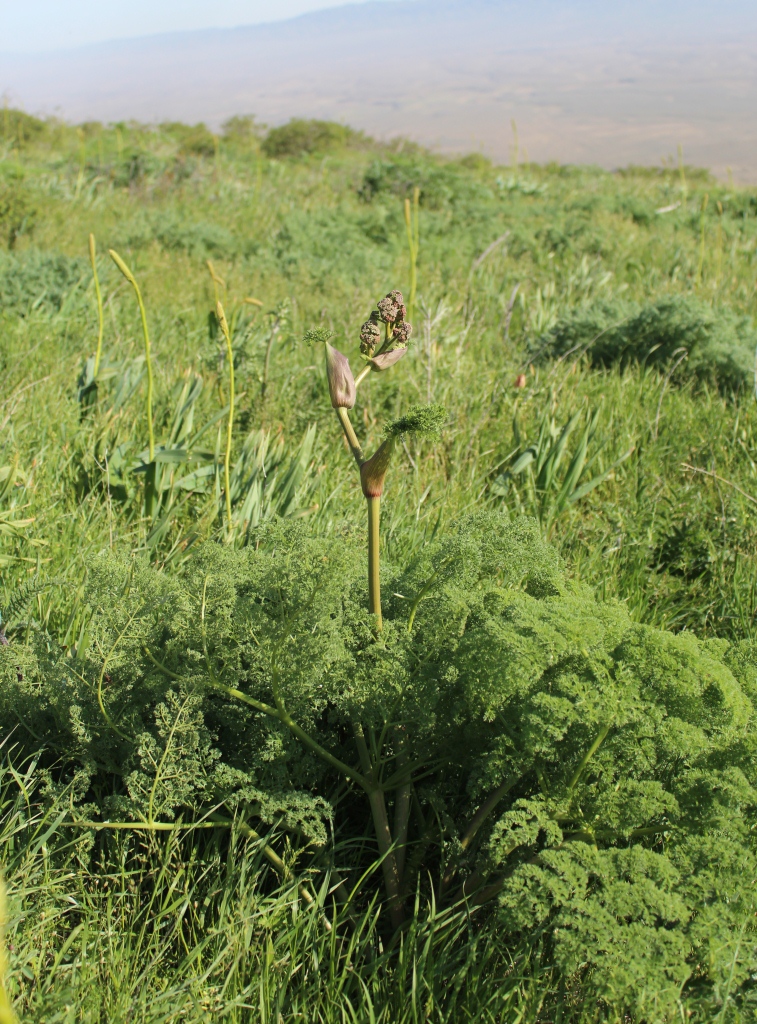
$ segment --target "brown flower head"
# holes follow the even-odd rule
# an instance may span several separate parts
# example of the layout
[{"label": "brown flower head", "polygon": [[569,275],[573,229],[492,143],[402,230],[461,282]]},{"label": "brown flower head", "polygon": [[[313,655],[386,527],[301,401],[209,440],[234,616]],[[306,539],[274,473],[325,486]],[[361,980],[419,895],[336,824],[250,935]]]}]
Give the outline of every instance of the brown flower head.
[{"label": "brown flower head", "polygon": [[406,314],[406,309],[401,291],[393,290],[377,303],[378,307],[380,319],[386,323],[393,323],[403,320]]},{"label": "brown flower head", "polygon": [[362,325],[360,333],[360,350],[363,355],[368,356],[372,356],[381,339],[381,330],[376,322],[370,320]]},{"label": "brown flower head", "polygon": [[409,339],[412,333],[412,325],[408,322],[404,320],[394,325],[392,336],[393,344],[398,347],[406,347]]},{"label": "brown flower head", "polygon": [[356,388],[354,378],[347,357],[327,343],[326,348],[326,354],[327,374],[332,407],[349,409],[353,408],[356,398]]}]

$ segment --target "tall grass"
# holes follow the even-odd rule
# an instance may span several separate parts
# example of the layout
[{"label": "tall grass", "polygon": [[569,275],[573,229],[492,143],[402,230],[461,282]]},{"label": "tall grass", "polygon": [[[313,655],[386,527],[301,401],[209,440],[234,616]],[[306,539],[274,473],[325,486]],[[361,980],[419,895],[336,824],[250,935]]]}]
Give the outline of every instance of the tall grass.
[{"label": "tall grass", "polygon": [[[245,839],[243,827],[201,839],[176,829],[160,834],[100,833],[92,840],[66,829],[67,793],[51,803],[34,791],[35,765],[6,758],[0,769],[1,826],[9,881],[10,913],[7,936],[13,956],[8,988],[21,1020],[141,1021],[145,1024],[206,1020],[218,1014],[235,1022],[296,1020],[401,1022],[538,1019],[540,973],[526,950],[500,950],[486,922],[417,899],[412,924],[392,942],[382,930],[376,905],[340,905],[328,863],[310,880],[315,899],[306,903],[295,880],[281,882],[269,867],[262,838]],[[83,856],[93,867],[83,869]]]}]

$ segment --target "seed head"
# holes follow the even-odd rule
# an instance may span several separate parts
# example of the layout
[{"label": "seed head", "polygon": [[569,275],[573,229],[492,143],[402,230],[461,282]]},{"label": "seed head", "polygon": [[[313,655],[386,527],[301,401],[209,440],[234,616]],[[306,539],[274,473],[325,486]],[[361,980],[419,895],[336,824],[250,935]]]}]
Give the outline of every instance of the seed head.
[{"label": "seed head", "polygon": [[525,388],[527,381],[525,374],[519,374],[516,378],[514,385],[515,389]]},{"label": "seed head", "polygon": [[326,354],[327,374],[332,407],[336,409],[341,408],[352,409],[356,400],[356,387],[353,375],[347,357],[328,343],[326,343]]},{"label": "seed head", "polygon": [[403,320],[406,315],[406,309],[401,291],[393,290],[377,303],[378,307],[380,319],[386,323],[394,323]]},{"label": "seed head", "polygon": [[368,356],[372,356],[381,339],[381,331],[377,323],[370,319],[362,325],[360,333],[360,350],[363,355]]}]

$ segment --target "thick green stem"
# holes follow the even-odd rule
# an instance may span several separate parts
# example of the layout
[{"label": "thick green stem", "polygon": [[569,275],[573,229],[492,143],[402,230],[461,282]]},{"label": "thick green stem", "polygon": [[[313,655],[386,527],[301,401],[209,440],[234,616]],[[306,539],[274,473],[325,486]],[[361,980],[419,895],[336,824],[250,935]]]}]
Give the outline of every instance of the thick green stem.
[{"label": "thick green stem", "polygon": [[362,727],[359,723],[353,723],[353,729],[363,772],[374,784],[368,792],[368,796],[380,857],[385,888],[389,903],[389,909],[393,927],[398,929],[405,921],[400,889],[400,876],[383,792],[375,779],[375,768],[372,762]]},{"label": "thick green stem", "polygon": [[105,706],[103,692],[103,683],[105,679],[108,665],[121,641],[134,621],[145,606],[141,605],[129,618],[104,659],[97,681],[97,699],[100,710],[108,726],[121,738],[131,742],[133,738],[118,728],[110,716]]},{"label": "thick green stem", "polygon": [[94,830],[126,830],[156,832],[188,832],[200,829],[207,829],[227,827],[226,825],[214,822],[191,823],[185,826],[181,823],[171,822],[130,821],[126,822],[113,822],[107,821],[103,822],[84,820],[61,821],[64,826],[88,828]]},{"label": "thick green stem", "polygon": [[418,608],[421,602],[434,585],[441,572],[451,564],[452,559],[444,562],[433,574],[412,602],[407,627],[408,632],[412,632],[413,625]]},{"label": "thick green stem", "polygon": [[[394,822],[394,836],[397,847],[396,851],[397,871],[400,885],[402,887],[406,855],[412,797],[412,783],[409,777],[398,787],[395,793]],[[394,731],[395,739],[397,746],[397,763],[400,770],[408,771],[407,740],[407,733],[404,726],[397,726]]]},{"label": "thick green stem", "polygon": [[[461,849],[466,850],[487,818],[496,808],[500,802],[522,777],[514,776],[504,782],[488,796],[472,818],[461,842]],[[457,866],[453,863],[448,867],[442,880],[441,889],[442,894],[446,891],[457,873]]]},{"label": "thick green stem", "polygon": [[376,628],[379,632],[383,629],[380,582],[380,497],[368,497],[368,566],[369,588],[369,612],[376,616]]},{"label": "thick green stem", "polygon": [[410,262],[410,286],[409,309],[409,320],[413,320],[417,289],[417,266],[419,243],[419,206],[420,190],[415,188],[412,206],[410,199],[405,199],[404,212]]}]

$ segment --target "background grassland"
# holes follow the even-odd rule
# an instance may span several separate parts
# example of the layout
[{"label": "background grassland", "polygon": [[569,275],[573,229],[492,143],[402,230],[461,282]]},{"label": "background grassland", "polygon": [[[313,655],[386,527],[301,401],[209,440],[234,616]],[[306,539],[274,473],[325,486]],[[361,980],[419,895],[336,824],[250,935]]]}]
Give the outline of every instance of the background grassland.
[{"label": "background grassland", "polygon": [[[70,647],[82,642],[79,585],[91,557],[109,548],[142,553],[169,573],[190,557],[197,541],[224,535],[220,482],[227,371],[213,309],[217,291],[232,322],[238,388],[233,461],[249,456],[259,494],[244,516],[307,515],[313,531],[335,536],[346,518],[362,530],[362,503],[346,448],[340,452],[320,356],[299,341],[306,330],[323,324],[357,366],[358,329],[379,297],[392,287],[408,288],[410,273],[402,203],[420,188],[419,293],[406,372],[377,376],[361,391],[356,416],[370,443],[378,440],[383,425],[415,402],[442,402],[449,414],[441,444],[409,441],[390,472],[383,530],[390,557],[401,562],[466,510],[488,504],[537,516],[574,576],[627,605],[636,620],[716,638],[752,638],[757,607],[757,428],[752,381],[687,372],[691,354],[680,345],[665,363],[652,358],[655,345],[603,366],[591,361],[594,338],[557,358],[547,346],[571,318],[598,310],[615,325],[667,298],[680,299],[709,340],[724,330],[740,344],[750,344],[757,260],[757,192],[726,186],[690,168],[602,170],[586,167],[493,166],[479,155],[446,162],[407,143],[380,145],[346,130],[298,126],[265,139],[250,120],[236,119],[218,138],[202,128],[42,124],[9,110],[4,117],[0,157],[0,610],[10,629],[42,624]],[[602,1018],[573,991],[553,991],[527,950],[500,950],[490,932],[424,904],[397,957],[388,956],[370,906],[351,940],[301,910],[295,885],[276,886],[255,859],[259,842],[246,838],[98,836],[90,849],[72,834],[66,866],[48,859],[47,846],[67,812],[55,799],[35,803],[33,793],[46,779],[24,758],[34,744],[21,725],[6,745],[4,824],[11,907],[11,990],[23,1019],[40,1021],[205,1020],[211,1012],[229,1020],[534,1021],[554,996],[561,1020]],[[168,469],[161,511],[149,518],[128,460],[147,446],[141,333],[133,293],[105,254],[115,248],[131,266],[145,295],[156,369],[156,436],[170,448],[205,425],[202,460]],[[544,429],[550,440],[577,413],[565,460],[543,488],[510,467]],[[86,239],[95,234],[105,310],[103,372],[95,403],[87,405],[81,368],[96,349],[97,317]],[[574,502],[560,497],[568,463],[593,416],[581,484],[602,479]],[[199,464],[209,469],[202,486],[185,481]]]}]

